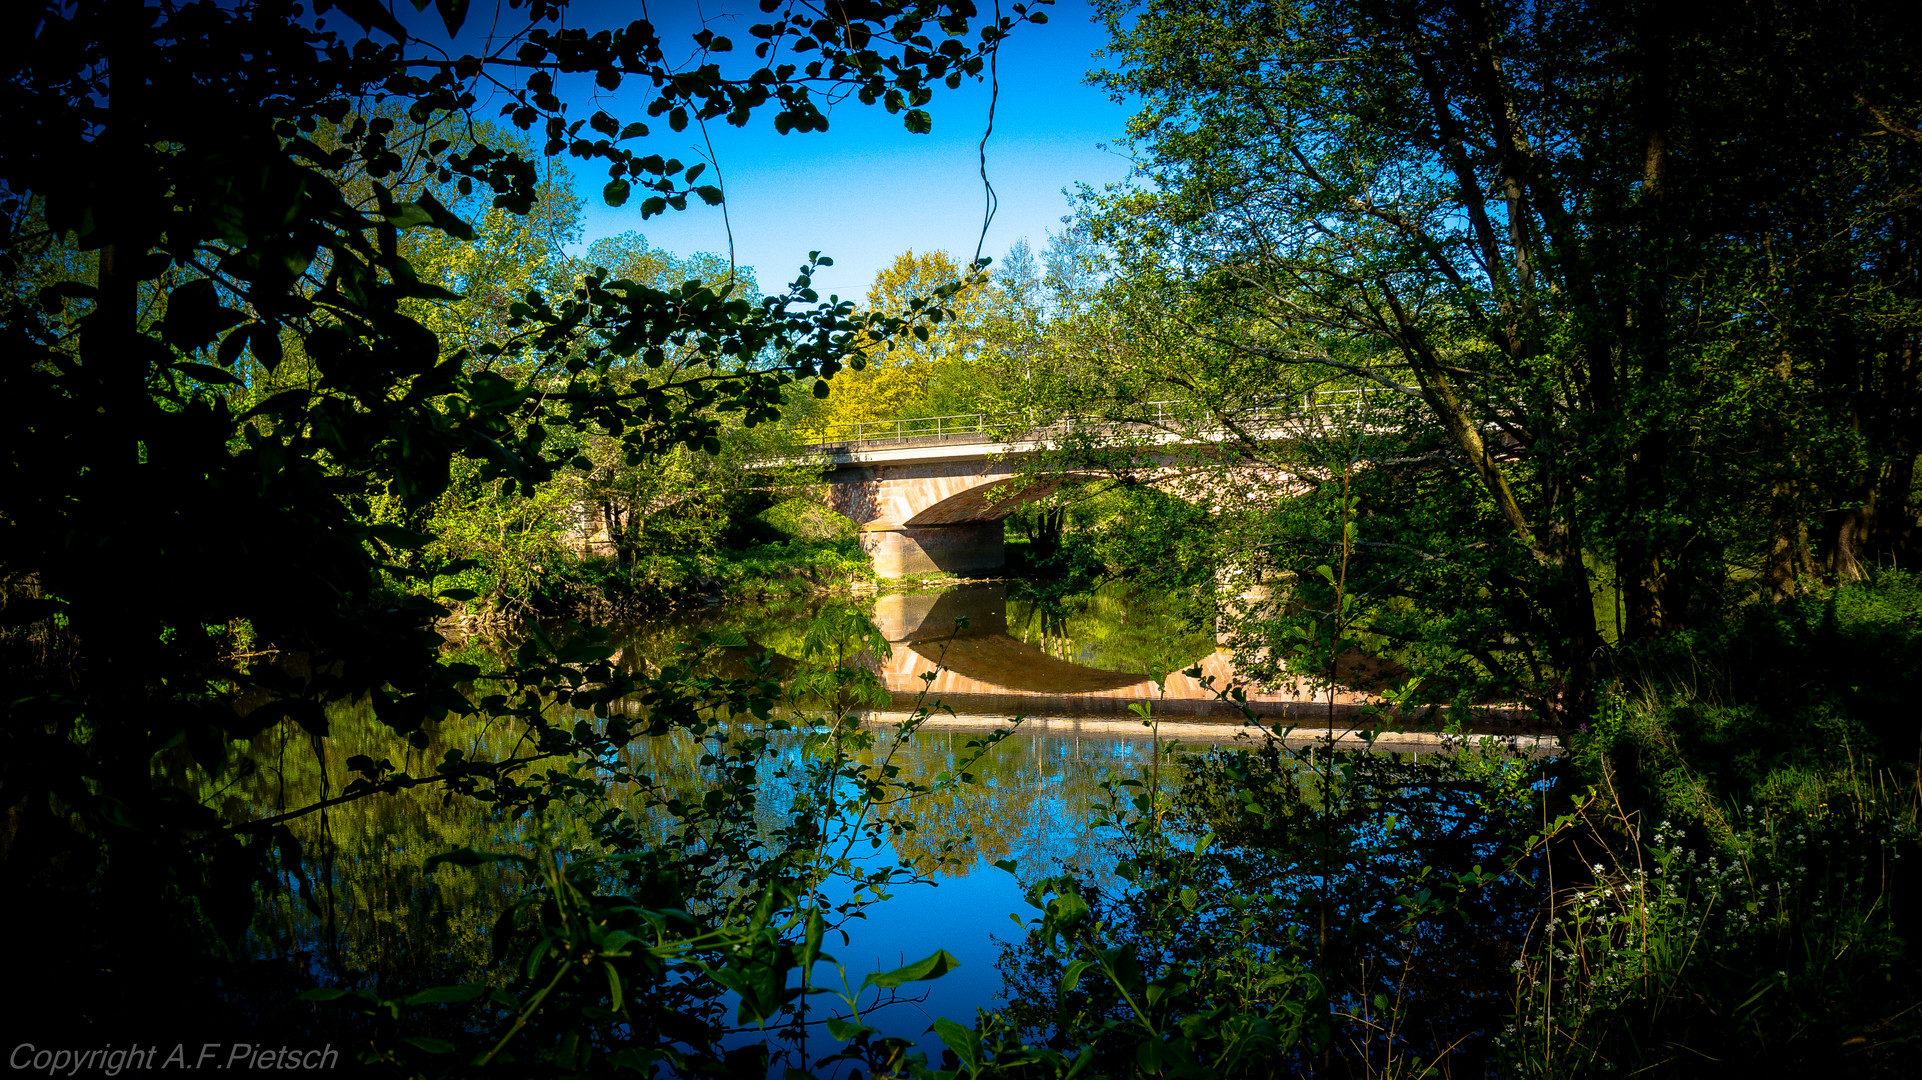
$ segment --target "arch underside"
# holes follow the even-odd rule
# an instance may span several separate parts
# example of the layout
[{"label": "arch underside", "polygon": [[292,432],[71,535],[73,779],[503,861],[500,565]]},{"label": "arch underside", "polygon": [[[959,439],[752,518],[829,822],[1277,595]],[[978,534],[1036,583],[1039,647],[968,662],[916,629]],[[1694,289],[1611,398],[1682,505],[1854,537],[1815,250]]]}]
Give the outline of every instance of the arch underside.
[{"label": "arch underside", "polygon": [[909,526],[932,526],[1003,520],[1022,506],[1043,499],[1064,487],[1102,478],[1094,474],[1063,473],[1031,478],[1001,478],[950,496],[922,510],[902,524]]}]

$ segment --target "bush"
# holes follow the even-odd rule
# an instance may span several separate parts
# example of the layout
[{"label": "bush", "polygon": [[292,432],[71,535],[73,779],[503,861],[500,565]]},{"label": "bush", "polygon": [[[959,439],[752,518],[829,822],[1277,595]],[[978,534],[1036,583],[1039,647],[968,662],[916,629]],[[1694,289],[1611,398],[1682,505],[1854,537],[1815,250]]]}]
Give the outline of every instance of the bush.
[{"label": "bush", "polygon": [[778,539],[809,541],[842,541],[855,539],[858,527],[849,519],[814,503],[799,499],[790,499],[778,503],[761,512],[753,520],[762,524]]},{"label": "bush", "polygon": [[1621,682],[1590,729],[1576,738],[1576,758],[1591,777],[1607,773],[1630,788],[1622,797],[1659,817],[1716,827],[1715,801],[1738,805],[1756,803],[1804,812],[1847,793],[1877,763],[1914,763],[1922,737],[1922,713],[1913,704],[1914,687],[1922,680],[1922,577],[1891,570],[1869,580],[1775,606],[1752,606],[1724,622],[1646,643],[1623,656]]},{"label": "bush", "polygon": [[1733,1075],[1817,1067],[1843,1075],[1885,1075],[1922,1043],[1922,965],[1914,947],[1918,869],[1916,761],[1922,719],[1907,698],[1922,669],[1922,580],[1888,570],[1874,579],[1778,605],[1748,608],[1723,622],[1643,645],[1623,656],[1621,681],[1602,695],[1600,711],[1574,740],[1571,765],[1578,783],[1594,784],[1578,830],[1560,842],[1562,883],[1516,970],[1516,1018],[1503,1040],[1513,1071],[1530,1075],[1699,1075],[1713,1064]]}]

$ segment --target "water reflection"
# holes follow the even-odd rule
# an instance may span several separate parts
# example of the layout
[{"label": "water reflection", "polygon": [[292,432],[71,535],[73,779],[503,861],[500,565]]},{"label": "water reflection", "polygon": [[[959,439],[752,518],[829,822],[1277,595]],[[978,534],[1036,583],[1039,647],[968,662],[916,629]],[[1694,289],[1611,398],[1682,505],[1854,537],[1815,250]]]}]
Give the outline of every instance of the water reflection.
[{"label": "water reflection", "polygon": [[[1233,651],[1218,644],[1214,632],[1185,621],[1179,601],[1118,582],[1079,596],[1053,598],[1018,583],[982,582],[933,591],[884,593],[857,606],[891,645],[886,655],[860,658],[879,673],[895,714],[911,710],[926,696],[953,713],[986,717],[1121,718],[1150,703],[1156,716],[1241,725],[1250,711],[1261,723],[1354,729],[1381,724],[1364,711],[1392,668],[1386,662],[1362,656],[1344,657],[1343,676],[1356,688],[1328,688],[1309,678],[1287,678],[1274,685],[1250,684],[1238,671]],[[751,655],[772,657],[777,670],[788,671],[801,650],[797,629],[813,610],[799,605],[787,608],[709,612],[686,625],[741,633]],[[1504,735],[1529,731],[1527,717],[1496,709],[1479,712],[1471,730]],[[1224,691],[1238,685],[1245,695],[1240,702],[1225,700]],[[1196,730],[1182,737],[1212,738]]]},{"label": "water reflection", "polygon": [[[1241,715],[1181,669],[1196,666],[1226,683],[1233,663],[1208,630],[1186,625],[1154,597],[1119,588],[1059,603],[995,582],[934,592],[885,594],[840,612],[870,621],[887,645],[848,657],[878,674],[891,706],[868,714],[875,722],[904,719],[926,694],[946,709],[901,745],[893,760],[903,779],[926,784],[968,761],[975,783],[941,790],[905,805],[905,830],[866,859],[907,865],[934,883],[910,886],[871,910],[835,952],[852,982],[944,947],[963,961],[960,971],[929,986],[929,1000],[885,1021],[888,1029],[919,1037],[931,1016],[965,1017],[994,1004],[1000,988],[993,934],[1012,937],[1008,914],[1026,914],[1016,877],[993,867],[1010,859],[1029,880],[1066,866],[1103,867],[1103,835],[1090,825],[1105,775],[1139,776],[1155,744],[1127,706],[1152,701],[1156,714],[1196,721],[1239,720]],[[383,993],[487,978],[492,918],[523,894],[525,882],[503,867],[420,869],[429,857],[457,848],[514,851],[587,849],[592,837],[583,821],[557,813],[509,815],[482,801],[425,786],[347,803],[286,822],[305,854],[310,876],[269,901],[254,933],[254,951],[323,984],[352,982]],[[346,761],[361,755],[423,777],[451,750],[469,759],[501,760],[523,749],[524,731],[501,719],[449,719],[418,749],[379,725],[366,706],[343,706],[330,713],[331,733],[319,740],[288,726],[261,734],[251,748],[252,769],[200,794],[238,821],[287,814],[340,793],[352,779]],[[830,603],[815,602],[654,620],[621,628],[619,663],[630,668],[661,665],[699,630],[741,635],[736,662],[758,657],[788,671],[806,650],[808,628]],[[683,732],[634,742],[625,763],[666,789],[697,797],[717,783],[704,743]],[[784,745],[768,771],[756,825],[771,835],[794,805],[779,775],[799,754],[798,741]],[[1250,692],[1255,710],[1271,718],[1327,705],[1303,685]],[[969,741],[1018,714],[1039,716],[977,758]],[[1237,723],[1182,728],[1190,744],[1220,744],[1246,735]],[[667,826],[616,789],[610,803],[665,838]],[[1163,774],[1173,788],[1183,783],[1178,766]]]},{"label": "water reflection", "polygon": [[[1017,733],[977,757],[967,731],[930,730],[910,737],[892,758],[904,779],[926,783],[968,761],[976,781],[907,803],[894,843],[864,856],[873,865],[904,863],[935,883],[906,886],[851,927],[854,937],[833,951],[855,987],[867,972],[892,969],[942,947],[962,959],[963,971],[934,985],[925,1003],[892,1007],[894,1014],[970,1016],[976,1007],[992,1004],[998,983],[991,932],[1007,933],[1007,915],[1024,909],[1016,879],[992,865],[1010,859],[1024,872],[1102,861],[1089,810],[1108,772],[1132,775],[1151,750],[1144,732],[1128,737]],[[508,815],[481,801],[420,787],[349,802],[287,821],[306,857],[310,879],[266,900],[252,936],[253,952],[321,985],[351,984],[389,995],[432,985],[491,980],[489,931],[495,915],[525,894],[521,876],[504,865],[422,871],[427,858],[458,848],[529,853],[541,847],[586,851],[591,837],[583,822],[560,813]],[[284,814],[337,794],[352,780],[343,763],[352,754],[386,757],[413,775],[427,775],[450,749],[478,759],[510,756],[520,737],[513,725],[465,719],[445,722],[425,749],[415,750],[379,725],[367,707],[336,709],[329,734],[313,755],[296,728],[257,737],[253,757],[264,764],[218,792],[205,792],[239,820]],[[629,764],[667,787],[697,795],[711,784],[700,743],[680,733],[635,743]],[[792,801],[777,773],[800,754],[796,739],[770,765],[759,805],[759,828],[768,833],[781,826]],[[629,807],[645,828],[653,815],[641,807]]]}]

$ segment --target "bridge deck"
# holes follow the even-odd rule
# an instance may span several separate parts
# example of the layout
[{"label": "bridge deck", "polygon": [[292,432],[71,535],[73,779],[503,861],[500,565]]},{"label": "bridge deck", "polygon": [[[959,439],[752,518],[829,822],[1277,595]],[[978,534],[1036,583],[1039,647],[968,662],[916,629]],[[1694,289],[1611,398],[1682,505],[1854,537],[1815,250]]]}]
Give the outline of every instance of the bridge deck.
[{"label": "bridge deck", "polygon": [[[1153,402],[1142,405],[1139,415],[1131,417],[1067,417],[1035,426],[1024,426],[1021,417],[1007,414],[972,414],[837,425],[809,434],[802,452],[807,460],[825,459],[836,465],[955,460],[1035,452],[1078,432],[1134,440],[1150,446],[1199,445],[1232,441],[1241,436],[1192,402]],[[1320,391],[1295,405],[1260,408],[1235,418],[1240,432],[1267,438],[1282,437],[1334,412],[1356,412],[1375,391]]]}]

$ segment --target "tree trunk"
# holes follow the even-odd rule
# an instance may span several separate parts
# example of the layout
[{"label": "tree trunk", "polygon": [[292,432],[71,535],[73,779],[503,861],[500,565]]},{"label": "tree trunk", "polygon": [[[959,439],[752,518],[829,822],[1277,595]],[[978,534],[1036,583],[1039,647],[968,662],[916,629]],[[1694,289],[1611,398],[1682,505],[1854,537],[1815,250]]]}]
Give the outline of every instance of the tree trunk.
[{"label": "tree trunk", "polygon": [[1772,486],[1769,513],[1770,530],[1765,564],[1764,579],[1771,602],[1779,603],[1793,598],[1799,591],[1797,548],[1797,514],[1790,484],[1779,480]]}]

